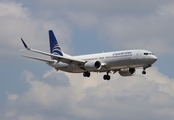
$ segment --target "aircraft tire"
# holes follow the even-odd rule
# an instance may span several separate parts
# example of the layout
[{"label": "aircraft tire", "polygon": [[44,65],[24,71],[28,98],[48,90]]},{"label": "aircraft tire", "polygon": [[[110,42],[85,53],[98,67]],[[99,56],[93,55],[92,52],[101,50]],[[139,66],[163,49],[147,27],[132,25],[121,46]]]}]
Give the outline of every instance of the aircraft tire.
[{"label": "aircraft tire", "polygon": [[90,77],[90,72],[87,72],[87,77]]},{"label": "aircraft tire", "polygon": [[110,76],[108,75],[104,75],[103,78],[105,80],[110,80]]},{"label": "aircraft tire", "polygon": [[110,80],[110,76],[108,74],[107,76],[107,80],[109,81]]},{"label": "aircraft tire", "polygon": [[90,72],[84,72],[83,75],[85,77],[90,77]]},{"label": "aircraft tire", "polygon": [[142,75],[143,73],[145,76],[146,72],[147,71],[142,71]]}]

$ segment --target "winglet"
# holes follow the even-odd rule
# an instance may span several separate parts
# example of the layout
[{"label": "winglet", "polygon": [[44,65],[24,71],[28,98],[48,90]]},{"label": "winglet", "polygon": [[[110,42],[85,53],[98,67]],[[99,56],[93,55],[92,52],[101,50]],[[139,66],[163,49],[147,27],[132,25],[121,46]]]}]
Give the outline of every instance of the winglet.
[{"label": "winglet", "polygon": [[24,46],[27,50],[30,50],[30,48],[28,48],[28,47],[22,38],[21,39],[21,40]]}]

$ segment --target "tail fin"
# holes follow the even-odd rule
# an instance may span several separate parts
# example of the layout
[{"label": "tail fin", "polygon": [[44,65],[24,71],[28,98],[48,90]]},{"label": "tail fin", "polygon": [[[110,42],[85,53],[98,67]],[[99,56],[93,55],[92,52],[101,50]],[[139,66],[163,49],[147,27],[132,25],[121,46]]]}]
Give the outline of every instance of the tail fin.
[{"label": "tail fin", "polygon": [[56,38],[52,30],[49,30],[49,34],[50,48],[50,53],[61,56],[63,56],[63,52],[61,51],[61,47],[60,47]]}]

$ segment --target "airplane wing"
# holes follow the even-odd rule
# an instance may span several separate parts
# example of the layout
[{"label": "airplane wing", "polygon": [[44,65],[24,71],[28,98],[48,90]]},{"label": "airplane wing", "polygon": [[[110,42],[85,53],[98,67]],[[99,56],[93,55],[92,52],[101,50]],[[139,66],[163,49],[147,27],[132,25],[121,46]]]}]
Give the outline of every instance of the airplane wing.
[{"label": "airplane wing", "polygon": [[[49,56],[58,61],[60,61],[64,63],[70,64],[74,64],[80,67],[84,65],[86,62],[87,61],[81,60],[77,60],[72,58],[61,56],[56,55],[49,53],[33,49],[29,48],[26,44],[22,38],[21,39],[21,40],[26,50],[27,50],[37,53]],[[41,59],[43,58],[38,58],[30,56],[23,56],[25,57],[38,60],[48,62],[52,62],[52,60],[48,61],[50,60]]]},{"label": "airplane wing", "polygon": [[50,60],[41,58],[31,56],[27,56],[23,55],[21,56],[24,57],[37,60],[42,61],[49,63],[54,63],[55,61],[54,60]]}]

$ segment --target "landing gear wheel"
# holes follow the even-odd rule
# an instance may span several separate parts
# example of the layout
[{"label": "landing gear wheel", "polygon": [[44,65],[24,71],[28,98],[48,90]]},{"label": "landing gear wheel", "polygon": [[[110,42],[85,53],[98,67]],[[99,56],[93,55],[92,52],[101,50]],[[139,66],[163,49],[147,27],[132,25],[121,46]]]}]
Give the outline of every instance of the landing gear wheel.
[{"label": "landing gear wheel", "polygon": [[108,75],[104,75],[103,78],[105,80],[110,80],[110,76]]},{"label": "landing gear wheel", "polygon": [[146,72],[147,71],[142,71],[142,75],[143,73],[145,76]]},{"label": "landing gear wheel", "polygon": [[108,74],[107,76],[107,80],[110,80],[110,76]]},{"label": "landing gear wheel", "polygon": [[87,77],[90,77],[90,72],[87,72]]},{"label": "landing gear wheel", "polygon": [[108,78],[106,76],[108,75],[104,75],[103,78],[105,80]]},{"label": "landing gear wheel", "polygon": [[85,77],[90,77],[90,72],[84,72],[83,75]]}]

